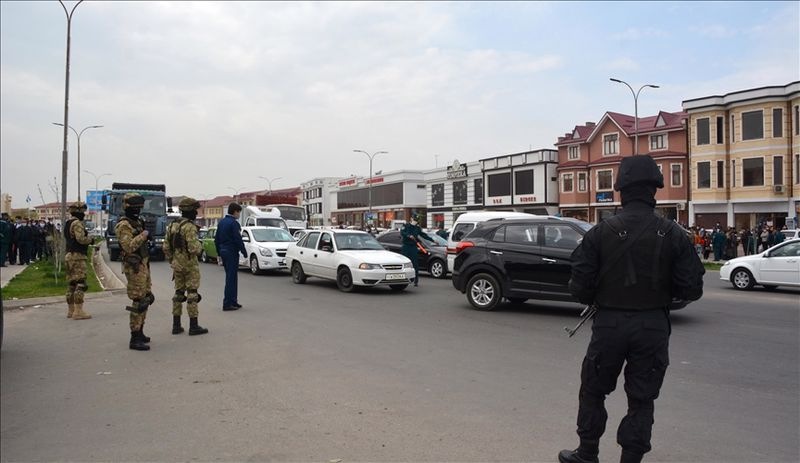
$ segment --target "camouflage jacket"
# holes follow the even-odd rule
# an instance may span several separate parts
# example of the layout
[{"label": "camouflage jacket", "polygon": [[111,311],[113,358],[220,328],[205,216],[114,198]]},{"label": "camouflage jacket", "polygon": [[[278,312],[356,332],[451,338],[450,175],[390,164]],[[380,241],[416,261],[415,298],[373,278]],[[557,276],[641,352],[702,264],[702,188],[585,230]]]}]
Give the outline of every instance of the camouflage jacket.
[{"label": "camouflage jacket", "polygon": [[143,234],[145,228],[141,220],[133,221],[127,218],[121,218],[115,227],[115,232],[120,244],[123,262],[127,256],[139,256],[142,261],[149,260],[148,242],[147,244],[148,237]]},{"label": "camouflage jacket", "polygon": [[167,229],[163,248],[165,256],[174,266],[178,265],[182,267],[186,267],[192,265],[197,265],[197,257],[202,253],[202,246],[198,236],[196,224],[189,220],[184,218],[169,225]]},{"label": "camouflage jacket", "polygon": [[[72,220],[69,224],[69,233],[71,237],[77,244],[86,246],[92,244],[93,240],[86,232],[85,226],[82,220]],[[67,250],[69,253],[70,251],[68,248]]]}]

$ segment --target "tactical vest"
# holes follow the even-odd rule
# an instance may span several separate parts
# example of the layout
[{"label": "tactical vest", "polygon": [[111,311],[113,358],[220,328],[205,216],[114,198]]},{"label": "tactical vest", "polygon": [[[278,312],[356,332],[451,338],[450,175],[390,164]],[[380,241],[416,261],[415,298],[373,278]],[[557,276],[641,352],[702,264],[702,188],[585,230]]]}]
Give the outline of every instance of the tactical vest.
[{"label": "tactical vest", "polygon": [[64,234],[66,242],[66,252],[72,252],[79,253],[84,255],[88,254],[88,245],[79,244],[71,230],[72,224],[79,219],[74,218],[67,221],[64,230]]},{"label": "tactical vest", "polygon": [[[121,252],[123,259],[129,255],[134,255],[138,256],[142,259],[145,259],[149,257],[149,245],[146,239],[139,248],[129,254],[121,246]],[[121,217],[118,222],[118,224],[124,221],[130,224],[133,229],[133,236],[136,237],[146,229],[141,219],[133,220],[127,217]]]},{"label": "tactical vest", "polygon": [[187,223],[191,224],[192,222],[188,218],[183,218],[169,225],[169,242],[173,253],[179,250],[189,253],[188,243],[182,233],[182,229]]},{"label": "tactical vest", "polygon": [[620,216],[615,216],[603,222],[600,235],[600,257],[613,256],[616,249],[620,247],[630,234],[639,227],[647,227],[624,255],[611,265],[597,284],[596,302],[601,307],[606,307],[630,310],[644,310],[667,307],[672,299],[671,283],[672,255],[672,244],[674,225],[669,221],[659,217],[653,221],[649,216],[643,217],[641,222],[630,228],[633,223],[625,224]]}]

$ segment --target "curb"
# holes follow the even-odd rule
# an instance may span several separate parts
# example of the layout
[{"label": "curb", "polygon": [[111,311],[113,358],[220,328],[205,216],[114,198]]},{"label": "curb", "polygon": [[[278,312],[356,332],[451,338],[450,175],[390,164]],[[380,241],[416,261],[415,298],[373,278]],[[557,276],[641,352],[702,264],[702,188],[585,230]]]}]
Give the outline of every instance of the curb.
[{"label": "curb", "polygon": [[[4,310],[22,308],[39,305],[45,305],[59,303],[66,303],[65,295],[55,296],[31,298],[7,300],[3,300],[3,306]],[[111,297],[118,294],[123,294],[123,292],[118,290],[105,290],[107,291],[92,293],[86,293],[83,299],[88,300]]]},{"label": "curb", "polygon": [[97,246],[93,256],[93,263],[98,280],[101,286],[106,291],[126,289],[126,286],[111,269],[105,260],[99,246]]}]

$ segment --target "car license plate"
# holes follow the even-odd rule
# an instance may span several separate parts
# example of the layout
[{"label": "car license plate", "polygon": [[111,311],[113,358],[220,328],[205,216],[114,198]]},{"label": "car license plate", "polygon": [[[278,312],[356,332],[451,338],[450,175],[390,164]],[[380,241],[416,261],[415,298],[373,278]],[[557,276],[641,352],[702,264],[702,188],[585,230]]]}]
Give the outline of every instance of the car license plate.
[{"label": "car license plate", "polygon": [[386,274],[386,280],[405,280],[406,278],[405,274],[401,273],[397,273],[399,274]]}]

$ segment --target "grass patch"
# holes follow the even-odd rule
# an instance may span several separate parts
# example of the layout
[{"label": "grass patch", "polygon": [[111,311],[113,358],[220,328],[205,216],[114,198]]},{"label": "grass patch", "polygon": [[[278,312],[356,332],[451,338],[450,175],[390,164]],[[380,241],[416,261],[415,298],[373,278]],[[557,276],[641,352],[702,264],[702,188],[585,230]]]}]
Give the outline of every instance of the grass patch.
[{"label": "grass patch", "polygon": [[722,263],[721,263],[704,262],[704,266],[706,270],[708,270],[719,271],[723,265]]},{"label": "grass patch", "polygon": [[[62,270],[56,283],[54,276],[54,264],[47,260],[42,260],[30,264],[27,268],[15,276],[2,291],[3,300],[19,299],[54,296],[65,296],[68,284],[65,278],[65,265],[62,264]],[[103,291],[101,287],[95,273],[92,263],[94,248],[90,247],[88,260],[86,281],[89,287],[87,293]]]}]

